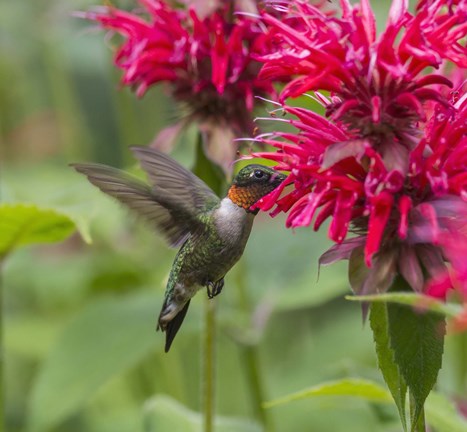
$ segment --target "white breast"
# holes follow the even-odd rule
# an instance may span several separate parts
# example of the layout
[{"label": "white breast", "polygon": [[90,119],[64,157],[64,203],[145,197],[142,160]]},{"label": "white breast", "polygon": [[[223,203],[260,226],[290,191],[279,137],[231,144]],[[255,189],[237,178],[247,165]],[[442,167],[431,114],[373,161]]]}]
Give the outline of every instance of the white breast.
[{"label": "white breast", "polygon": [[249,235],[254,217],[254,215],[245,211],[245,210],[234,203],[227,197],[221,201],[220,207],[216,210],[214,218],[215,218],[215,223],[219,234],[223,240],[229,243],[238,243],[239,240]]}]

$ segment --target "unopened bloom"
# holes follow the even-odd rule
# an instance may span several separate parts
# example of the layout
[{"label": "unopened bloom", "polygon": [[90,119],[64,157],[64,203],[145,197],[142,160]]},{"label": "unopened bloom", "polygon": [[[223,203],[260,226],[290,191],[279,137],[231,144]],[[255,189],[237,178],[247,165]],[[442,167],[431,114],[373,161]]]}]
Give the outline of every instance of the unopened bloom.
[{"label": "unopened bloom", "polygon": [[343,17],[339,19],[325,16],[302,1],[293,2],[291,19],[303,19],[302,32],[294,31],[284,22],[268,19],[277,26],[269,35],[283,48],[278,56],[267,56],[263,74],[278,77],[287,70],[297,76],[285,87],[282,97],[297,96],[309,90],[326,90],[331,92],[330,98],[316,92],[316,99],[326,107],[326,117],[284,104],[283,108],[293,119],[277,119],[291,123],[297,131],[260,135],[257,139],[276,148],[277,152],[263,152],[253,154],[276,161],[278,169],[291,171],[285,184],[293,184],[293,190],[279,199],[278,191],[258,204],[266,211],[276,205],[274,212],[288,211],[287,225],[293,227],[313,225],[317,229],[330,218],[329,237],[337,243],[320,258],[323,265],[342,259],[350,259],[350,281],[354,292],[362,294],[387,291],[399,274],[414,291],[443,297],[451,286],[459,288],[467,300],[467,134],[467,95],[465,85],[450,91],[451,81],[443,75],[420,75],[428,67],[438,67],[444,57],[462,66],[467,58],[459,54],[466,50],[456,43],[467,27],[459,17],[467,12],[462,2],[451,2],[451,8],[443,8],[440,1],[420,3],[417,15],[411,16],[402,1],[394,0],[386,30],[376,39],[373,16],[367,0],[353,7],[343,1]]},{"label": "unopened bloom", "polygon": [[[271,80],[257,78],[261,64],[252,57],[265,54],[263,23],[247,14],[237,14],[231,2],[214,2],[214,8],[204,7],[208,14],[200,14],[203,10],[201,2],[187,1],[193,8],[178,8],[163,0],[138,0],[143,9],[131,13],[110,6],[97,8],[84,14],[86,18],[99,22],[103,28],[118,32],[124,38],[115,55],[115,63],[123,72],[122,83],[136,89],[137,96],[142,96],[155,84],[166,83],[175,99],[183,104],[188,113],[188,118],[162,131],[154,145],[167,147],[167,142],[173,142],[181,128],[189,121],[196,121],[205,136],[208,149],[207,154],[228,171],[236,151],[232,138],[253,133],[252,112],[257,100],[255,96],[271,97],[275,92]],[[251,12],[253,1],[236,1],[236,5],[241,5]]]}]

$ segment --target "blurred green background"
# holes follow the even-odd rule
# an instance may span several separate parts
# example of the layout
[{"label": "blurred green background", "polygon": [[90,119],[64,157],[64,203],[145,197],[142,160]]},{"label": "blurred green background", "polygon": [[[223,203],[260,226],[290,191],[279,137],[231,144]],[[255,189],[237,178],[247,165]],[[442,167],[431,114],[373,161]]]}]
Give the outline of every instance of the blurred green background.
[{"label": "blurred green background", "polygon": [[[201,387],[200,372],[200,336],[202,329],[202,295],[195,298],[185,324],[169,354],[163,354],[163,335],[154,330],[174,252],[161,239],[66,166],[73,161],[97,161],[128,168],[134,167],[127,146],[148,144],[157,132],[176,117],[176,109],[159,88],[153,89],[140,101],[127,89],[119,89],[119,72],[112,66],[112,52],[100,30],[70,15],[72,11],[87,9],[93,2],[81,0],[4,1],[0,4],[0,60],[1,198],[3,202],[25,202],[56,209],[70,216],[78,225],[82,234],[74,234],[61,244],[22,248],[9,256],[3,266],[3,320],[5,419],[7,432],[82,432],[184,432],[198,429]],[[310,229],[285,230],[283,216],[272,219],[265,214],[258,216],[244,258],[226,278],[226,288],[218,299],[217,406],[222,431],[262,431],[254,406],[254,389],[251,374],[252,354],[259,368],[259,379],[265,401],[327,381],[347,377],[366,378],[381,382],[368,325],[362,326],[359,305],[343,300],[348,290],[345,264],[322,269],[318,281],[317,260],[330,244],[323,231],[317,234]],[[331,396],[309,399],[270,409],[266,411],[270,431],[367,432],[400,430],[396,409],[391,404],[383,405],[352,398]],[[448,338],[438,389],[446,395],[466,395],[466,337],[452,336]],[[175,151],[175,157],[189,167],[193,160],[194,148],[188,135]],[[387,12],[387,2],[373,2],[382,20]],[[83,237],[92,238],[92,244],[84,242]],[[127,7],[131,1],[117,3]]]}]

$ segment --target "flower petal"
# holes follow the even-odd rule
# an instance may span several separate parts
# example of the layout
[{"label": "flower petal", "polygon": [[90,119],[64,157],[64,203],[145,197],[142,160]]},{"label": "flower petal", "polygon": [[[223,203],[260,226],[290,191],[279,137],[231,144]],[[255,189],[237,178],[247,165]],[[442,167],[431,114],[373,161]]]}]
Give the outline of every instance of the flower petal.
[{"label": "flower petal", "polygon": [[319,259],[319,264],[324,266],[332,264],[339,261],[349,259],[354,249],[362,247],[365,242],[365,237],[360,236],[348,239],[341,243],[333,246],[324,253],[323,253]]},{"label": "flower petal", "polygon": [[394,199],[392,195],[387,192],[383,192],[378,195],[374,196],[371,200],[372,209],[371,209],[368,227],[368,235],[365,247],[365,261],[367,266],[371,268],[373,255],[378,251],[381,241],[392,207]]},{"label": "flower petal", "polygon": [[398,260],[398,267],[401,274],[406,281],[412,288],[415,292],[422,292],[424,284],[424,276],[416,253],[413,247],[412,247],[404,243],[401,248]]}]

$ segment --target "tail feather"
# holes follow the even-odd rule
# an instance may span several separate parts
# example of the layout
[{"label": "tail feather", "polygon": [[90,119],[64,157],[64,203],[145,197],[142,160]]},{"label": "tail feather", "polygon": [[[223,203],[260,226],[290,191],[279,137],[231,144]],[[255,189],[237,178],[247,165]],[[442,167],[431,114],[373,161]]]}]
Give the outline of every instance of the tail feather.
[{"label": "tail feather", "polygon": [[166,337],[165,350],[166,354],[170,349],[171,345],[183,322],[189,307],[190,301],[189,299],[184,306],[172,320],[166,324],[162,325],[159,320],[157,330],[161,329],[162,331],[166,332]]}]

